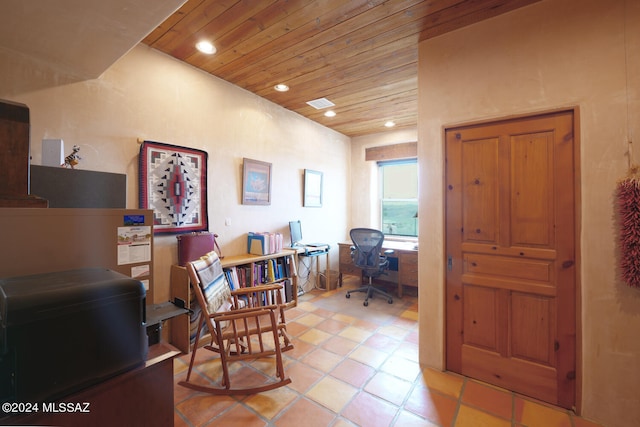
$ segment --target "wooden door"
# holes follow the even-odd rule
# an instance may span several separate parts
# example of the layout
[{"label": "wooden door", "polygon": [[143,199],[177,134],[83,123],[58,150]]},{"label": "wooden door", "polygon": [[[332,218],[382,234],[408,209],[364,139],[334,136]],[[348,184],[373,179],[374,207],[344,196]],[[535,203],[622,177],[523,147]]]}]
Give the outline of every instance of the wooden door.
[{"label": "wooden door", "polygon": [[454,128],[446,131],[446,353],[446,369],[567,408],[575,405],[576,330],[575,203],[576,175],[574,161],[573,111],[563,112],[486,124]]}]

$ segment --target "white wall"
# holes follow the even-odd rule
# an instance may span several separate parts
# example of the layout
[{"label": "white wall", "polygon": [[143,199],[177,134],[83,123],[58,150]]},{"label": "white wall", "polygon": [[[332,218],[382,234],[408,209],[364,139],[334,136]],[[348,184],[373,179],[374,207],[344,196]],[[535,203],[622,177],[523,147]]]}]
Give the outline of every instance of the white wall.
[{"label": "white wall", "polygon": [[[625,177],[628,169],[628,141],[640,134],[640,2],[620,0],[544,0],[521,9],[421,43],[419,50],[419,163],[422,171],[420,197],[420,361],[444,369],[444,305],[443,130],[445,126],[574,106],[579,106],[578,136],[581,161],[579,173],[581,184],[579,212],[581,250],[580,273],[581,311],[578,320],[582,327],[578,363],[582,384],[577,401],[583,415],[609,427],[638,425],[640,421],[640,357],[640,290],[627,287],[617,276],[615,206],[614,194],[617,180]],[[635,150],[634,163],[640,159],[640,150]]]},{"label": "white wall", "polygon": [[[261,98],[173,59],[143,45],[139,45],[118,61],[97,80],[79,81],[53,70],[49,66],[6,51],[0,51],[0,98],[23,103],[30,107],[32,164],[41,164],[41,139],[46,138],[62,138],[68,152],[75,143],[81,147],[81,169],[125,173],[127,177],[127,207],[138,207],[138,138],[206,150],[209,154],[208,203],[210,230],[219,234],[223,252],[230,255],[246,252],[246,232],[251,231],[281,231],[288,238],[288,220],[302,219],[305,239],[328,242],[335,246],[332,256],[337,266],[337,242],[344,238],[350,207],[347,185],[350,173],[350,138],[317,124]],[[272,202],[270,206],[249,206],[241,204],[242,161],[244,157],[272,163]],[[155,237],[155,298],[157,303],[169,299],[169,272],[171,264],[177,262],[176,240],[174,235]],[[324,204],[322,208],[302,208],[303,172],[305,168],[324,172]],[[224,225],[227,217],[232,225]]]}]

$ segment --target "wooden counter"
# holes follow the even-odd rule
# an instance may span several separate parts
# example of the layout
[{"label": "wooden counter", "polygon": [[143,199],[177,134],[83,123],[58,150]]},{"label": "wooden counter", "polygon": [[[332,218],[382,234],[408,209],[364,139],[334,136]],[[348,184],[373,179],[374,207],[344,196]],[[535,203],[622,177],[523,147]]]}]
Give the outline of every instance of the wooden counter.
[{"label": "wooden counter", "polygon": [[46,402],[38,402],[38,412],[0,419],[0,425],[53,425],[69,427],[99,426],[159,426],[166,427],[174,425],[174,393],[173,358],[180,354],[179,350],[165,343],[160,343],[150,347],[146,362],[144,365],[70,395],[64,397],[52,403]]}]

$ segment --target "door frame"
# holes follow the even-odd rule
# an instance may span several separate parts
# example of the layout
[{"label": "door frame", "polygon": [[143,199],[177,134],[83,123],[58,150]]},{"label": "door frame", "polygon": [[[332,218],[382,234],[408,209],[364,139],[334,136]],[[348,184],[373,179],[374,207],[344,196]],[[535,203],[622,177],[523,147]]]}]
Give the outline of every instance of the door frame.
[{"label": "door frame", "polygon": [[[575,251],[575,279],[576,339],[575,358],[576,368],[575,411],[579,416],[582,411],[583,352],[582,337],[582,316],[581,275],[582,269],[581,244],[582,217],[581,178],[581,171],[580,154],[581,150],[580,137],[580,111],[579,106],[575,106],[535,111],[531,112],[449,124],[442,126],[442,185],[443,196],[446,192],[446,134],[449,129],[466,126],[484,125],[511,120],[525,119],[537,116],[563,112],[571,112],[573,116],[574,162],[574,201],[575,223],[574,227]],[[446,227],[443,227],[443,250],[442,257],[443,279],[443,292],[442,296],[443,316],[443,356],[444,367],[446,371],[447,349],[447,313],[446,296],[447,264]],[[443,219],[443,226],[446,224],[446,198],[443,197],[442,211]]]}]

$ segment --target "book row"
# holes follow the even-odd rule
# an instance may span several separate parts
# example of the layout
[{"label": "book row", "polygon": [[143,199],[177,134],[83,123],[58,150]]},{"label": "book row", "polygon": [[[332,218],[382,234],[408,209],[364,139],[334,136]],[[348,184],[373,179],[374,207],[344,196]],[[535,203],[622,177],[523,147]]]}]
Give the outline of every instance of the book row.
[{"label": "book row", "polygon": [[224,271],[231,289],[235,289],[259,285],[259,284],[270,283],[286,278],[291,277],[292,272],[291,257],[281,257],[279,258],[265,260],[243,265],[225,268]]}]

